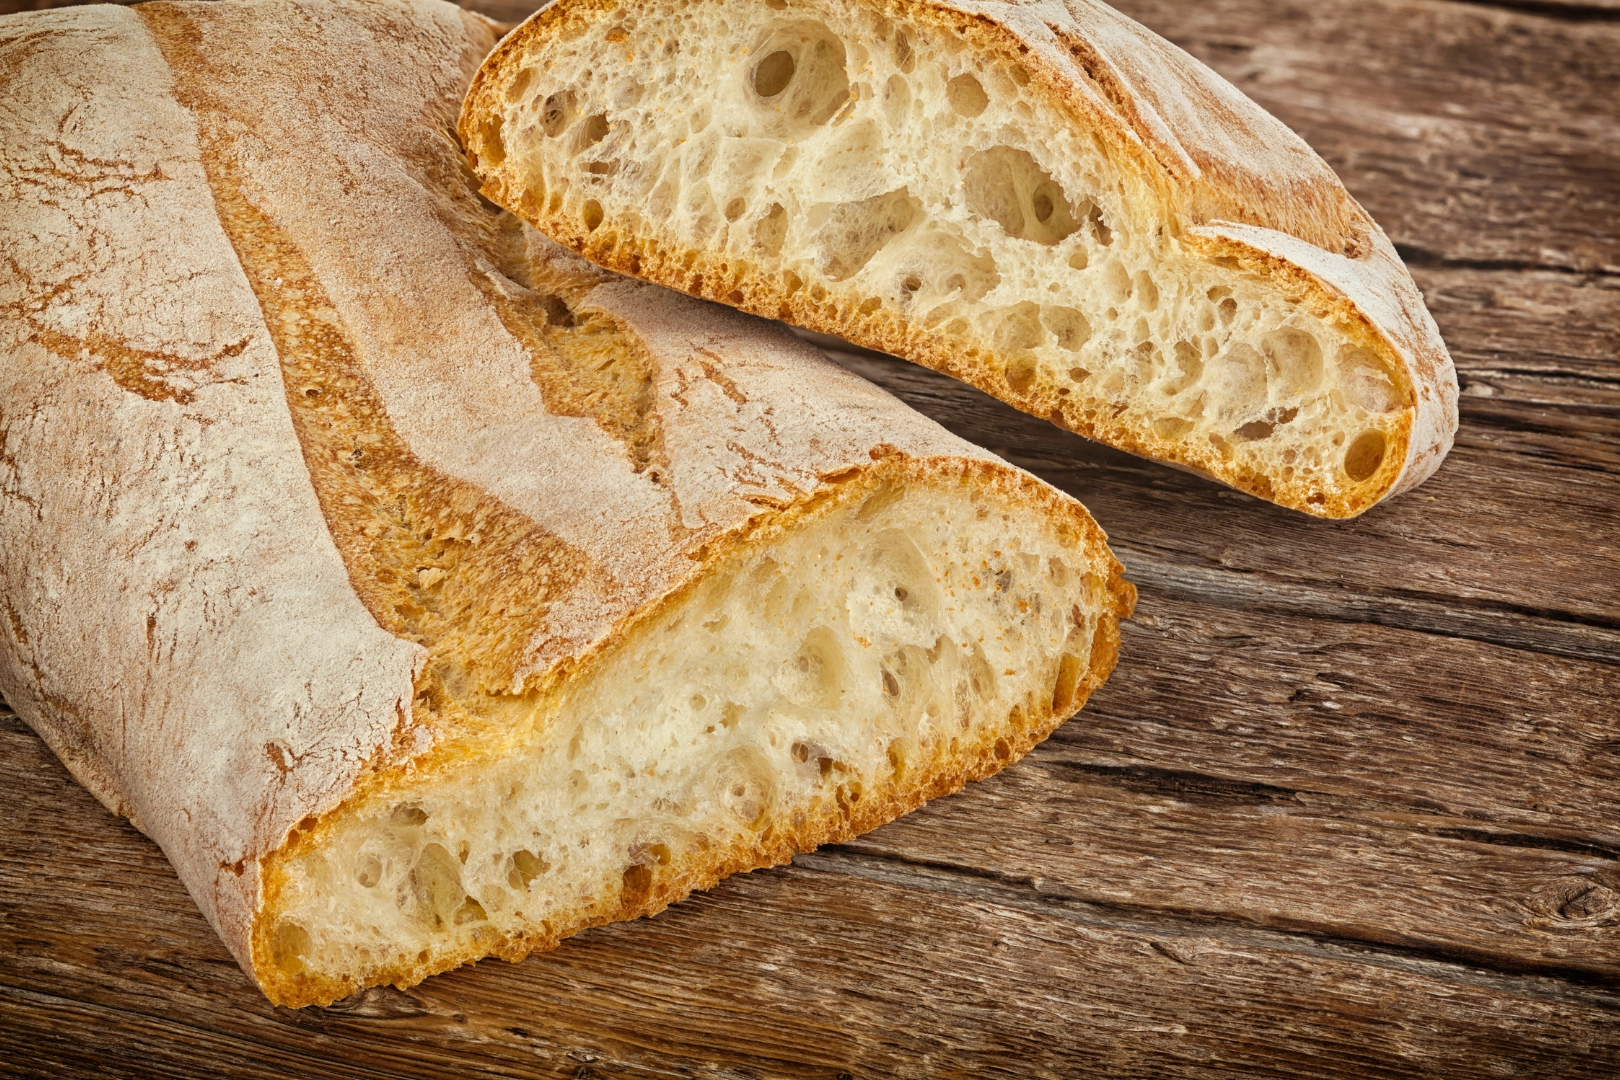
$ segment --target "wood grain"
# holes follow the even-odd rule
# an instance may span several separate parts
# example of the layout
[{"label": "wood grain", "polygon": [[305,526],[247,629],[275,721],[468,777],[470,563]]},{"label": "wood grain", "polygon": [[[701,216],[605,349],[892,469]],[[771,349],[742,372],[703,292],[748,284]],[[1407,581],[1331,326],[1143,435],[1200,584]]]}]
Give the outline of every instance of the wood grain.
[{"label": "wood grain", "polygon": [[[513,966],[489,961],[402,992],[380,987],[328,1009],[276,1010],[246,985],[151,843],[105,814],[15,720],[0,721],[0,778],[20,796],[21,825],[0,832],[0,1067],[17,1076],[109,1071],[154,1076],[249,1076],[430,1076],[471,1071],[494,1076],[1202,1076],[1225,1071],[1278,1076],[1467,1076],[1481,1060],[1514,1061],[1516,1076],[1603,1077],[1620,1049],[1620,995],[1614,988],[1481,970],[1467,965],[1232,925],[1210,917],[1165,917],[1075,901],[1054,888],[837,850],[801,858],[799,867],[738,877],[652,920],[588,932],[553,954]],[[982,787],[998,799],[1017,794],[996,780]]]},{"label": "wood grain", "polygon": [[[1430,484],[1352,523],[1317,523],[1068,435],[932,372],[825,340],[838,359],[952,428],[1084,499],[1143,589],[1116,674],[1079,717],[1008,773],[845,846],[801,857],[793,867],[734,879],[649,921],[600,929],[517,966],[488,961],[403,992],[379,988],[328,1009],[273,1010],[245,981],[153,845],[99,807],[15,718],[0,724],[0,1075],[940,1077],[944,1076],[1607,1077],[1620,1074],[1620,0],[1208,0],[1121,0],[1120,7],[1199,55],[1308,137],[1403,249],[1459,365],[1463,423],[1455,452]],[[525,4],[488,0],[480,9],[513,20]]]}]

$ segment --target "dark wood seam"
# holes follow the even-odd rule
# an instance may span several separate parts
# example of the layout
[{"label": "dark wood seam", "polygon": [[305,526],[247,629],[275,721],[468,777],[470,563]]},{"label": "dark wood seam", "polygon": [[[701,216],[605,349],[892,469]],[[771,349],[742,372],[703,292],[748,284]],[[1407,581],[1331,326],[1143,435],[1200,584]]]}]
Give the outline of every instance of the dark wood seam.
[{"label": "dark wood seam", "polygon": [[[1575,965],[1528,963],[1477,950],[1370,937],[1357,937],[1309,923],[1250,920],[1171,906],[1158,907],[1081,897],[1059,887],[1039,888],[1037,879],[836,844],[794,859],[794,867],[861,877],[932,892],[953,892],[978,901],[1092,925],[1164,936],[1208,936],[1260,938],[1252,943],[1266,948],[1390,966],[1441,965],[1447,969],[1442,977],[1467,981],[1466,973],[1514,980],[1530,978],[1598,991],[1601,996],[1587,1003],[1620,1013],[1620,982],[1608,974]],[[910,880],[912,870],[927,871],[935,886]]]},{"label": "dark wood seam", "polygon": [[1531,15],[1569,23],[1593,23],[1620,22],[1620,9],[1595,5],[1569,4],[1546,0],[1448,0],[1473,7],[1493,8],[1525,15]]}]

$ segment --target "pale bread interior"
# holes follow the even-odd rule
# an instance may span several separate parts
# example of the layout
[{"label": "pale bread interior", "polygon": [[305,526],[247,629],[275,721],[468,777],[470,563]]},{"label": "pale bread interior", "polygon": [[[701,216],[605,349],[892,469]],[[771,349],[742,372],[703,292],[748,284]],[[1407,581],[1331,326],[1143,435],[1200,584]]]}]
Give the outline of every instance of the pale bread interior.
[{"label": "pale bread interior", "polygon": [[1078,706],[1111,668],[1119,604],[1111,558],[1097,539],[1086,543],[1040,500],[1013,499],[971,474],[858,483],[766,544],[747,545],[551,699],[513,699],[503,723],[432,771],[351,803],[277,858],[257,935],[282,985],[269,988],[280,1001],[325,1001],[379,981],[410,981],[493,951],[512,958],[589,925],[654,910],[726,873],[783,860],[794,851],[871,827],[1017,758]]},{"label": "pale bread interior", "polygon": [[1176,238],[1154,189],[1127,173],[1016,57],[986,51],[937,20],[890,21],[868,0],[776,0],[755,4],[659,0],[627,6],[576,4],[547,25],[533,51],[507,66],[466,132],[492,194],[556,237],[609,265],[952,370],[1027,410],[1134,451],[1193,467],[1289,505],[1335,515],[1365,508],[1395,481],[1404,455],[1413,389],[1361,327],[1317,315],[1266,279],[1196,255]]}]

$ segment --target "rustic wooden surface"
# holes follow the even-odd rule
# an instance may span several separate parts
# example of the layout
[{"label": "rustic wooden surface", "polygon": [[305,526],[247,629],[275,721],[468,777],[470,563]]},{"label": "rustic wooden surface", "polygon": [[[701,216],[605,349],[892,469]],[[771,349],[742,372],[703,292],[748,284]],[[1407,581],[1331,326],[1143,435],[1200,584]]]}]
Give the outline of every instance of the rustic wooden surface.
[{"label": "rustic wooden surface", "polygon": [[[1402,248],[1457,359],[1464,394],[1457,450],[1427,486],[1352,523],[1321,524],[1079,440],[922,369],[845,349],[840,358],[947,425],[1081,497],[1104,525],[1143,595],[1117,673],[1084,713],[1013,770],[859,840],[728,882],[651,920],[596,930],[517,966],[490,960],[403,992],[380,988],[327,1009],[274,1010],[248,985],[153,845],[95,804],[14,716],[0,723],[0,1072],[17,1075],[266,1076],[915,1076],[1616,1077],[1620,1057],[1620,0],[1471,3],[1447,0],[1123,0],[1120,6],[1217,68],[1316,145]],[[510,19],[519,6],[491,0],[482,9]]]}]

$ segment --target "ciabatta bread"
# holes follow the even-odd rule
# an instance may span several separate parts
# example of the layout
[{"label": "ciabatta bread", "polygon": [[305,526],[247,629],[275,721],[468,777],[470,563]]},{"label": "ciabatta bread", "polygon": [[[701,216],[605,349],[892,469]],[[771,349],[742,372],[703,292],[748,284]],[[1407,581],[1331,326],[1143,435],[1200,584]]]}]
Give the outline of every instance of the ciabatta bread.
[{"label": "ciabatta bread", "polygon": [[961,378],[1029,412],[1124,449],[1198,471],[1283,505],[1331,518],[1353,515],[1429,477],[1449,449],[1457,423],[1455,369],[1421,297],[1385,235],[1302,140],[1193,58],[1096,0],[645,0],[556,0],[511,34],[483,65],[465,105],[460,128],[488,196],[600,265],[904,357]]},{"label": "ciabatta bread", "polygon": [[488,21],[436,0],[222,2],[69,9],[0,19],[6,108],[0,111],[0,312],[0,691],[94,793],[160,844],[225,942],[273,1002],[325,1003],[371,983],[404,984],[489,953],[514,959],[593,924],[645,915],[725,876],[866,830],[1017,760],[1106,679],[1134,593],[1080,504],[939,428],[768,323],[592,268],[478,197],[451,128],[462,92],[495,38]]}]

